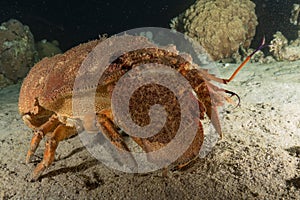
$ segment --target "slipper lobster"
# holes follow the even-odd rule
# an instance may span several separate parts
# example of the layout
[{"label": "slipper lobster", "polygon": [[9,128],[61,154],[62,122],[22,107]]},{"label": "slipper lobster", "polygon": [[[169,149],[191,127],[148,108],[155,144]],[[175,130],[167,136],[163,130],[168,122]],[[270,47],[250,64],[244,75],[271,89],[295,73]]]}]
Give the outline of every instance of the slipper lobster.
[{"label": "slipper lobster", "polygon": [[[188,149],[176,160],[175,165],[181,168],[197,157],[203,142],[204,135],[202,125],[200,120],[204,118],[205,113],[211,120],[213,125],[218,133],[222,135],[221,129],[216,108],[221,105],[224,100],[224,92],[234,96],[235,93],[214,86],[210,81],[215,81],[224,84],[229,83],[250,59],[252,55],[263,47],[264,42],[250,55],[246,59],[235,71],[229,79],[222,79],[209,74],[207,70],[195,68],[195,64],[189,61],[177,52],[160,48],[153,44],[151,48],[140,49],[125,53],[113,61],[108,67],[96,87],[96,109],[95,118],[89,118],[89,116],[74,116],[72,112],[72,101],[73,85],[79,69],[82,63],[87,56],[102,40],[100,39],[76,46],[63,54],[56,55],[50,58],[44,58],[33,67],[25,79],[22,85],[19,98],[19,111],[25,124],[33,130],[33,135],[26,158],[26,163],[30,162],[41,140],[48,135],[45,145],[44,155],[42,160],[35,168],[32,175],[32,180],[37,180],[45,170],[53,163],[55,156],[55,152],[59,142],[77,133],[76,127],[80,124],[87,131],[98,128],[112,144],[121,151],[130,151],[114,121],[111,105],[111,98],[112,92],[117,81],[126,73],[137,66],[142,64],[154,62],[166,65],[179,72],[190,84],[193,89],[192,93],[197,100],[199,105],[198,128],[196,135]],[[149,152],[154,151],[165,146],[175,135],[179,125],[180,117],[180,106],[167,88],[161,86],[155,83],[144,86],[144,93],[134,93],[131,102],[131,116],[136,123],[142,126],[149,123],[149,118],[147,113],[152,105],[157,104],[166,104],[165,108],[168,115],[164,127],[154,136],[147,138],[131,137],[144,151]],[[139,40],[145,40],[145,38],[139,36],[132,39],[132,42]],[[168,159],[166,156],[160,159]],[[147,101],[142,99],[147,97]],[[95,127],[95,120],[97,124]]]}]

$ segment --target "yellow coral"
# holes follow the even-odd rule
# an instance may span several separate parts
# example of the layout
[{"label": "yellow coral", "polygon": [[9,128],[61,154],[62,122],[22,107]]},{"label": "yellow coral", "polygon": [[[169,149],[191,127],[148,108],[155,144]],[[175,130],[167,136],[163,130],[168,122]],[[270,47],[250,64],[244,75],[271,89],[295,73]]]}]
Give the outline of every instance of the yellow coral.
[{"label": "yellow coral", "polygon": [[170,26],[172,28],[184,33],[190,37],[194,38],[197,41],[204,47],[214,60],[231,57],[233,53],[237,52],[240,46],[244,48],[248,48],[255,34],[257,22],[257,18],[255,14],[255,4],[249,0],[198,0],[198,1],[178,17],[173,19]]}]

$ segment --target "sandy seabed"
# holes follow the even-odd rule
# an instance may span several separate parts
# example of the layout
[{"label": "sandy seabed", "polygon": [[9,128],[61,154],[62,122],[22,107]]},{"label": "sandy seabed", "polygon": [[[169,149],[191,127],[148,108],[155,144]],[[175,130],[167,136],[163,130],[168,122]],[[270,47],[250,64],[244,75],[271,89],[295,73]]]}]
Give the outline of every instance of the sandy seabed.
[{"label": "sandy seabed", "polygon": [[[24,125],[18,113],[18,96],[20,85],[10,86],[0,91],[0,199],[92,199],[96,198],[115,199],[300,199],[300,61],[296,62],[279,62],[267,64],[248,64],[233,81],[225,87],[235,92],[241,97],[241,105],[237,108],[225,108],[222,118],[223,139],[218,141],[211,152],[204,158],[199,159],[188,170],[169,172],[167,177],[163,176],[161,171],[145,174],[130,174],[111,170],[91,156],[77,136],[62,142],[57,149],[56,160],[44,173],[39,181],[30,183],[30,176],[36,164],[40,161],[43,154],[43,142],[37,151],[35,161],[29,165],[25,165],[25,156],[28,149],[32,134],[31,130]],[[232,64],[225,68],[220,66],[220,77],[229,77],[237,66]]]}]

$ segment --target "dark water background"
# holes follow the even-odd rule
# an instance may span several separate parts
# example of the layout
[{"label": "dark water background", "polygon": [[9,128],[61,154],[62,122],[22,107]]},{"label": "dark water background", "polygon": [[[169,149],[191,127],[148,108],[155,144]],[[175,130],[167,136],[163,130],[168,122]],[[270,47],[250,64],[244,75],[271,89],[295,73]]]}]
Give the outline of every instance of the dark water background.
[{"label": "dark water background", "polygon": [[[0,21],[1,23],[11,18],[14,18],[29,26],[34,36],[36,41],[43,39],[51,40],[55,39],[60,42],[60,47],[65,50],[82,42],[96,38],[100,35],[106,33],[110,35],[134,28],[149,26],[163,27],[168,28],[170,20],[181,13],[196,1],[194,0],[105,0],[88,0],[84,1],[72,0],[50,0],[46,1],[38,0],[18,0],[14,1],[6,0],[0,0]],[[300,3],[300,0],[253,0],[256,4],[256,13],[259,19],[259,24],[257,28],[257,34],[252,44],[256,46],[262,35],[266,35],[267,41],[271,40],[274,33],[279,30],[290,39],[297,37],[297,27],[289,24],[289,18],[293,3]]]}]

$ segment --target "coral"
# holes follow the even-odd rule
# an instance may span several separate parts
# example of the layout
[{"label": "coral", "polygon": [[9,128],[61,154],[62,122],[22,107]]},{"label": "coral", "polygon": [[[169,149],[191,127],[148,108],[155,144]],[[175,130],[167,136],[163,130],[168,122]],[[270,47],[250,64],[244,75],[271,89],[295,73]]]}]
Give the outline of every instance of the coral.
[{"label": "coral", "polygon": [[58,54],[62,53],[61,48],[60,50],[58,41],[54,40],[51,42],[48,41],[44,39],[36,43],[36,51],[37,49],[39,59],[41,59],[45,57],[51,57],[57,54]]},{"label": "coral", "polygon": [[194,39],[202,45],[211,56],[215,60],[231,57],[233,53],[237,52],[239,47],[248,48],[255,34],[257,24],[257,18],[255,14],[255,4],[249,0],[199,0],[183,13],[172,20],[170,26],[178,31],[182,32]]},{"label": "coral", "polygon": [[273,57],[277,59],[278,60],[282,60],[281,51],[282,49],[288,45],[288,41],[285,37],[281,32],[277,31],[276,34],[273,35],[274,39],[270,42],[270,52],[272,53]]},{"label": "coral", "polygon": [[1,24],[0,29],[0,74],[2,74],[7,78],[15,82],[19,79],[24,78],[29,70],[33,65],[35,61],[36,55],[34,44],[34,39],[32,34],[27,26],[25,26],[20,22],[14,19],[8,21]]},{"label": "coral", "polygon": [[296,40],[292,41],[289,42],[282,33],[278,31],[275,35],[274,33],[274,39],[269,43],[271,43],[270,47],[270,51],[273,56],[276,60],[281,61],[285,60],[292,61],[299,60],[300,58],[300,30],[298,33],[298,37]]}]

